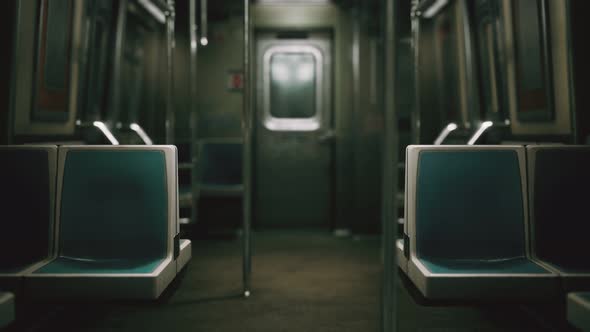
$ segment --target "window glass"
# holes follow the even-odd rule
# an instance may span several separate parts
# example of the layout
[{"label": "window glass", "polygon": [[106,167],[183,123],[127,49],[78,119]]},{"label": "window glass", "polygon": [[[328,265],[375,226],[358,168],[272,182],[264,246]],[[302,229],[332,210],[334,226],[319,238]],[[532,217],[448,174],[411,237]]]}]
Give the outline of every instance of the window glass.
[{"label": "window glass", "polygon": [[275,53],[270,60],[270,113],[272,117],[279,118],[308,118],[313,117],[316,113],[316,60],[312,53]]}]

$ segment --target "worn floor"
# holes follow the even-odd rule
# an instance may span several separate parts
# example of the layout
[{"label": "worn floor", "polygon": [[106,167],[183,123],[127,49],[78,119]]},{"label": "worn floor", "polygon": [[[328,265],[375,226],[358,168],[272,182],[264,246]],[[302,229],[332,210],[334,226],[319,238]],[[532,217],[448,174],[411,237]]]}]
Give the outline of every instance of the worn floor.
[{"label": "worn floor", "polygon": [[[326,231],[263,231],[254,233],[253,289],[251,298],[241,298],[241,268],[240,241],[236,239],[194,240],[193,259],[187,268],[160,300],[155,302],[86,304],[82,303],[19,304],[20,320],[9,331],[271,331],[379,331],[380,273],[380,238],[376,236],[336,238]],[[400,277],[398,292],[398,331],[549,331],[555,328],[517,306],[486,306],[417,304],[421,301],[411,295],[415,290]]]}]

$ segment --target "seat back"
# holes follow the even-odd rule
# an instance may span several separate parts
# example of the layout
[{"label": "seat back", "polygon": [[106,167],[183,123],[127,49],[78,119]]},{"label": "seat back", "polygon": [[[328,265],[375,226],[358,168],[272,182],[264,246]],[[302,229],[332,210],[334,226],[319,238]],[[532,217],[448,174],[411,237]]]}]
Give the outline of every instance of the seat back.
[{"label": "seat back", "polygon": [[555,265],[565,272],[590,272],[590,267],[588,234],[590,234],[590,224],[588,220],[588,198],[585,194],[590,186],[590,146],[568,146],[544,145],[544,146],[527,146],[527,156],[529,168],[529,192],[533,255],[539,259]]},{"label": "seat back", "polygon": [[415,234],[412,248],[418,258],[464,260],[490,260],[526,256],[525,214],[526,210],[526,181],[524,147],[490,146],[412,146],[408,148],[409,168],[408,186],[413,187],[409,189],[408,208],[410,232]]},{"label": "seat back", "polygon": [[29,266],[49,257],[53,239],[55,183],[57,159],[57,146],[0,146],[0,209],[3,215],[0,221],[0,274],[7,274],[18,273]]},{"label": "seat back", "polygon": [[59,159],[58,198],[59,256],[86,260],[110,260],[163,258],[171,254],[173,238],[176,234],[177,210],[176,149],[172,146],[77,146],[60,148]]},{"label": "seat back", "polygon": [[242,142],[234,140],[211,140],[201,142],[200,153],[200,181],[202,184],[221,185],[237,185],[242,184]]}]

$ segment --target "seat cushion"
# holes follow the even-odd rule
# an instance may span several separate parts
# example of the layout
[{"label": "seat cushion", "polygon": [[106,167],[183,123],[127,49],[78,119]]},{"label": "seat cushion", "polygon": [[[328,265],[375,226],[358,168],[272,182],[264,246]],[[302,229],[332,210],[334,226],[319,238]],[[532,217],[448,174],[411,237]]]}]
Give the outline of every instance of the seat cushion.
[{"label": "seat cushion", "polygon": [[549,274],[551,273],[525,257],[517,257],[515,258],[492,260],[463,260],[441,259],[421,259],[421,261],[430,272],[436,274],[528,274],[535,273],[533,274],[545,273]]},{"label": "seat cushion", "polygon": [[153,272],[159,265],[163,263],[164,259],[122,260],[84,260],[60,257],[34,272],[36,274],[148,274]]}]

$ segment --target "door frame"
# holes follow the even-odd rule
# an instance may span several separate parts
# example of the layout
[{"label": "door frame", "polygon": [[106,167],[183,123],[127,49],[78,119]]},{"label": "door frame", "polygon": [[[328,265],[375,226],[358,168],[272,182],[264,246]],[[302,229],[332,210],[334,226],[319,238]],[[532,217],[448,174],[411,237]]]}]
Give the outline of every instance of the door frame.
[{"label": "door frame", "polygon": [[[297,43],[307,40],[326,45],[316,48],[320,50],[328,49],[327,54],[321,54],[321,75],[324,75],[324,63],[329,65],[327,76],[323,78],[323,84],[328,86],[327,93],[321,93],[325,97],[316,102],[316,107],[322,104],[323,111],[321,115],[317,116],[317,120],[320,124],[320,128],[307,131],[317,131],[320,137],[325,135],[329,140],[329,175],[328,184],[329,188],[328,207],[328,220],[326,224],[330,230],[334,229],[336,212],[335,206],[337,197],[336,190],[337,175],[336,170],[337,161],[335,132],[336,132],[335,92],[336,88],[334,79],[337,70],[334,56],[336,42],[333,28],[315,28],[307,30],[275,29],[262,28],[254,30],[253,40],[251,68],[253,87],[252,110],[252,141],[251,156],[252,178],[251,185],[253,226],[260,226],[258,219],[257,203],[258,181],[257,177],[258,163],[258,153],[259,130],[271,130],[262,125],[261,116],[270,116],[270,106],[260,106],[260,100],[263,100],[264,87],[261,78],[261,69],[258,65],[263,57],[258,52],[266,43],[271,44],[282,40],[287,41],[291,40]],[[292,47],[287,45],[270,45],[270,49]],[[292,45],[301,48],[316,49],[305,45]],[[316,93],[325,87],[316,86]],[[260,107],[265,107],[261,112]],[[275,130],[283,130],[279,128]]]}]

